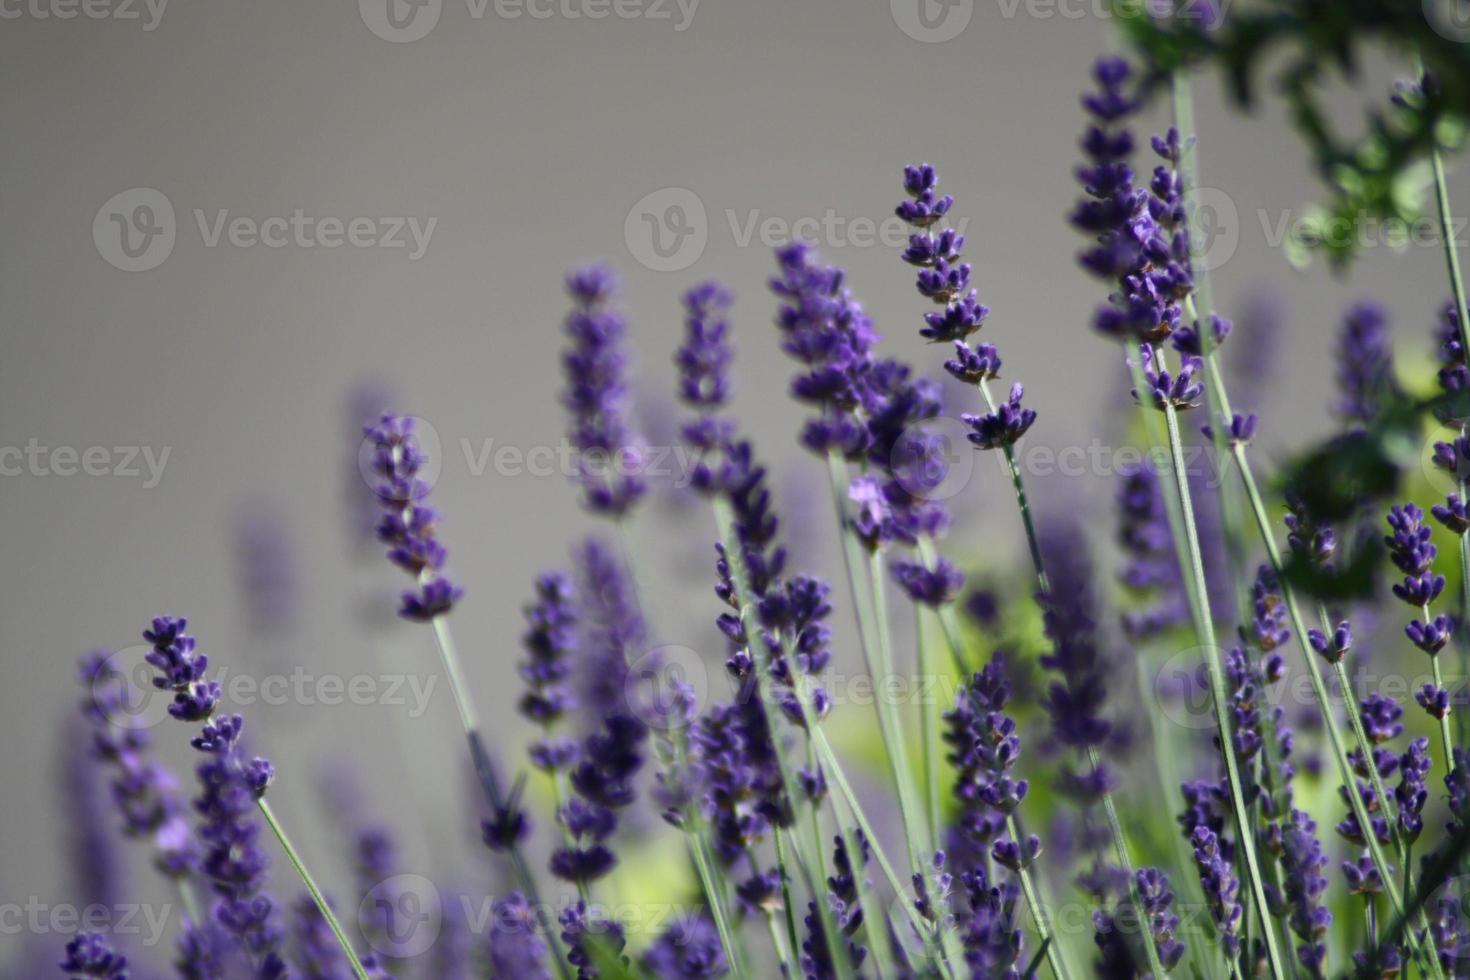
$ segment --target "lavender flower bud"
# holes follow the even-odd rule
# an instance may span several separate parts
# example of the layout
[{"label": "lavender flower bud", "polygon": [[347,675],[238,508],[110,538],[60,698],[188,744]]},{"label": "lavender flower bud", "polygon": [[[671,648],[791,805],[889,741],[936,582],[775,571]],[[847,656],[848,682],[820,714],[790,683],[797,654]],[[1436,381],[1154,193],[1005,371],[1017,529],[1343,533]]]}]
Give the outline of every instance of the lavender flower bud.
[{"label": "lavender flower bud", "polygon": [[126,957],[114,952],[107,939],[99,933],[82,932],[78,934],[66,944],[65,957],[59,964],[60,969],[76,980],[127,980],[130,975],[127,969],[128,962]]}]

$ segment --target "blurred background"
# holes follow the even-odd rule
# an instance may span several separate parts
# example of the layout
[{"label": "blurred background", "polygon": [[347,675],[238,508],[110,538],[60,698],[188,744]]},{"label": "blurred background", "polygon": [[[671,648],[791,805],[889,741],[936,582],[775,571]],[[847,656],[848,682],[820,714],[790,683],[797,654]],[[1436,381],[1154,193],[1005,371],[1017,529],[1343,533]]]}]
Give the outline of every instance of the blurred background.
[{"label": "blurred background", "polygon": [[[131,648],[153,614],[187,615],[214,667],[255,679],[295,672],[374,679],[368,696],[262,697],[243,707],[258,743],[281,770],[272,798],[325,878],[340,885],[342,843],[321,799],[339,777],[401,835],[405,871],[489,878],[466,795],[463,747],[429,632],[394,620],[398,579],[360,522],[365,486],[356,468],[362,407],[391,407],[427,422],[441,465],[434,492],[453,573],[468,593],[452,618],[476,700],[504,757],[519,765],[529,729],[514,712],[521,607],[538,570],[566,565],[571,546],[600,523],[581,512],[575,488],[528,456],[563,444],[559,359],[566,268],[599,257],[621,268],[636,355],[639,420],[651,444],[667,445],[676,420],[670,354],[682,335],[679,293],[712,276],[735,290],[736,413],[770,463],[802,567],[841,578],[821,464],[795,444],[802,412],[786,395],[791,366],[775,346],[771,248],[801,233],[842,266],[885,338],[882,350],[938,375],[943,353],[917,336],[921,306],[892,213],[904,163],[932,161],[963,225],[992,340],[1040,416],[1027,450],[1098,446],[1108,461],[1134,419],[1118,353],[1087,326],[1102,289],[1075,266],[1078,238],[1067,224],[1089,62],[1117,44],[1104,5],[1072,0],[965,0],[921,10],[915,0],[630,0],[615,8],[590,0],[131,3],[0,0],[0,321],[6,336],[0,367],[0,521],[7,560],[0,565],[0,814],[0,904],[66,901],[76,846],[64,776],[76,749],[77,658],[87,650]],[[1370,295],[1389,307],[1402,371],[1424,371],[1445,274],[1438,244],[1370,243],[1348,282],[1288,263],[1282,237],[1320,191],[1290,126],[1269,105],[1249,120],[1229,109],[1212,75],[1196,88],[1216,302],[1239,328],[1232,355],[1261,415],[1263,460],[1331,431],[1332,339],[1349,302]],[[717,678],[725,647],[713,628],[712,531],[704,511],[661,493],[633,523],[655,610],[654,640],[693,649]],[[946,545],[955,560],[1004,575],[1024,554],[1006,479],[993,458],[979,457],[954,502],[965,521]],[[1080,514],[1107,575],[1117,471],[1088,462],[1073,470],[1038,463],[1028,476],[1042,512]],[[1350,121],[1407,66],[1372,60],[1338,106]],[[849,671],[857,663],[846,596],[837,589],[837,655]],[[182,725],[154,729],[164,758],[189,765]],[[16,960],[32,935],[0,928],[0,962]],[[1470,182],[1455,161],[1450,193],[1470,203]],[[134,892],[156,890],[135,847]],[[952,412],[973,409],[972,394],[953,389]]]}]

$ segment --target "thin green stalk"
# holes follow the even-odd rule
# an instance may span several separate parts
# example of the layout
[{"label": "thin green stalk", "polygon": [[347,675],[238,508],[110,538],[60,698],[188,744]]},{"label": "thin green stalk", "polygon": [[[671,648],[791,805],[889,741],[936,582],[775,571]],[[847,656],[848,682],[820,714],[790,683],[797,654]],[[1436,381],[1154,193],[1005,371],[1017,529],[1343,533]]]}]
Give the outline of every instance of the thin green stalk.
[{"label": "thin green stalk", "polygon": [[[1405,907],[1391,868],[1371,828],[1371,819],[1356,788],[1355,777],[1331,701],[1313,652],[1294,589],[1283,573],[1283,563],[1264,503],[1242,444],[1235,444],[1233,451],[1240,476],[1272,569],[1276,575],[1294,632],[1298,641],[1328,737],[1328,741],[1355,817],[1366,832],[1365,839],[1369,853],[1396,913],[1402,916]],[[1426,932],[1422,946],[1428,948],[1432,974],[1441,977],[1433,937]],[[1372,772],[1372,752],[1364,735],[1358,747]],[[1419,951],[1422,945],[1411,936],[1411,941]],[[1350,697],[1351,687],[1346,687],[1345,694]]]},{"label": "thin green stalk", "polygon": [[[940,739],[938,729],[939,705],[924,705],[920,700],[921,728],[921,747],[925,776],[926,800],[928,827],[931,842],[939,842],[941,831],[939,745]],[[926,610],[917,604],[914,610],[916,656],[922,691],[924,683],[931,680],[937,686],[938,682],[927,647],[924,623]]]},{"label": "thin green stalk", "polygon": [[[1244,851],[1251,895],[1258,908],[1265,909],[1267,905],[1254,834],[1245,800],[1238,764],[1233,748],[1224,673],[1214,631],[1198,534],[1195,522],[1176,409],[1172,404],[1165,402],[1165,419],[1177,491],[1179,498],[1190,562],[1190,585],[1196,593],[1198,614],[1195,625],[1209,673],[1215,716],[1237,830],[1238,846]],[[1272,977],[1285,976],[1273,931],[1263,930],[1263,937]]]},{"label": "thin green stalk", "polygon": [[[1148,925],[1149,920],[1137,884],[1137,876],[1126,845],[1126,841],[1111,792],[1104,792],[1102,799],[1105,814],[1118,860],[1127,877],[1129,893],[1140,935],[1153,977],[1160,978],[1168,976],[1162,965],[1156,945]],[[1095,747],[1088,747],[1087,752],[1089,761],[1095,771],[1101,768],[1101,761]]]},{"label": "thin green stalk", "polygon": [[[1054,942],[1048,916],[1028,866],[1023,863],[1016,872],[1025,898],[1031,910],[1038,939],[1041,943],[1054,976],[1059,980],[1067,980],[1068,975],[1059,950]],[[1006,817],[1008,834],[1020,845],[1024,840],[1014,814],[1010,813]]]},{"label": "thin green stalk", "polygon": [[[1445,171],[1442,155],[1437,144],[1430,150],[1443,249],[1453,295],[1462,350],[1470,352],[1470,310],[1467,306],[1466,290],[1461,270]],[[1463,674],[1470,677],[1470,536],[1461,534],[1458,539],[1458,553],[1460,561],[1460,607],[1461,617],[1460,642]],[[1467,481],[1463,477],[1457,482],[1461,501],[1470,499],[1467,493]],[[1457,711],[1457,720],[1462,736],[1469,730]],[[1470,429],[1470,423],[1461,426],[1462,438]],[[1452,756],[1446,755],[1446,770],[1452,765]]]},{"label": "thin green stalk", "polygon": [[880,724],[898,796],[905,837],[909,845],[911,863],[916,871],[924,869],[928,863],[921,858],[921,853],[932,848],[932,840],[921,840],[918,807],[914,800],[914,783],[904,728],[893,700],[889,682],[896,678],[885,590],[885,560],[881,550],[870,554],[870,583],[873,589],[873,602],[877,620],[878,646],[880,661],[874,679],[880,682],[876,695]]},{"label": "thin green stalk", "polygon": [[[839,792],[847,803],[859,828],[868,839],[874,856],[890,886],[899,894],[907,892],[907,886],[897,873],[879,844],[877,835],[862,809],[841,765],[824,732],[819,726],[813,726],[810,730],[811,739],[827,771],[837,785]],[[928,927],[909,903],[904,902],[904,908],[913,926],[923,934]]]},{"label": "thin green stalk", "polygon": [[[505,801],[480,729],[477,713],[469,697],[453,637],[443,616],[436,616],[431,623],[446,674],[467,741],[478,780],[488,803],[495,810],[504,809]],[[565,980],[570,980],[571,975],[566,962],[559,931],[550,917],[548,906],[541,900],[535,878],[519,845],[513,842],[507,850],[516,877],[528,900],[536,910],[538,921],[552,950],[558,973]]]},{"label": "thin green stalk", "polygon": [[175,887],[186,916],[189,921],[197,925],[201,923],[197,902],[192,884],[187,876],[179,876],[174,879]]},{"label": "thin green stalk", "polygon": [[790,887],[792,879],[788,871],[789,865],[780,833],[776,831],[772,836],[776,855],[778,872],[781,882],[782,894],[783,916],[793,952],[801,947],[795,915],[795,903]]},{"label": "thin green stalk", "polygon": [[340,946],[358,980],[370,980],[367,973],[330,906],[279,823],[265,797],[260,797],[257,802],[259,811],[284,851]]},{"label": "thin green stalk", "polygon": [[[1039,544],[1039,538],[1036,532],[1028,497],[1025,491],[1022,474],[1012,444],[1006,444],[1001,448],[1009,471],[1032,562],[1037,572],[1038,582],[1043,593],[1050,594],[1049,582],[1046,577]],[[996,408],[996,403],[985,380],[981,379],[978,385],[989,411],[994,412]]]},{"label": "thin green stalk", "polygon": [[[1453,767],[1453,741],[1448,714],[1447,712],[1439,719],[1445,767],[1447,774]],[[1431,660],[1434,682],[1437,688],[1445,689],[1441,666],[1438,655],[1431,655]]]},{"label": "thin green stalk", "polygon": [[724,897],[715,886],[711,869],[711,863],[706,852],[704,838],[697,833],[688,835],[689,848],[710,907],[722,943],[729,961],[735,968],[736,975],[743,975],[744,971],[740,950],[734,939],[724,904]]},{"label": "thin green stalk", "polygon": [[[940,606],[936,611],[952,660],[961,679],[967,679],[972,671],[964,655],[963,635],[958,616],[952,603],[947,603]],[[936,544],[932,536],[924,535],[919,538],[918,547],[921,559],[926,569],[932,572],[937,568],[939,558]]]}]

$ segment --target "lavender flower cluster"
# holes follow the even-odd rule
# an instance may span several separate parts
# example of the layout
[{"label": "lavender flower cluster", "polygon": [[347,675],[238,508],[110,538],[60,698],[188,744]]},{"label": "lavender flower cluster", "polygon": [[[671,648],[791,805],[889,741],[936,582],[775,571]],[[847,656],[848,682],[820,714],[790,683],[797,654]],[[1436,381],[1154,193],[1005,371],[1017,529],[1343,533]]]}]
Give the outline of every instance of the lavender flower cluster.
[{"label": "lavender flower cluster", "polygon": [[[1393,475],[1341,489],[1293,471],[1278,522],[1249,452],[1258,416],[1234,408],[1216,354],[1232,326],[1210,306],[1209,272],[1193,237],[1197,142],[1184,113],[1147,145],[1158,161],[1146,181],[1134,176],[1135,126],[1165,75],[1110,56],[1095,63],[1071,225],[1087,238],[1078,264],[1107,287],[1091,327],[1123,350],[1149,455],[1116,478],[1116,589],[1099,572],[1087,539],[1095,518],[1034,505],[1016,451],[1040,420],[1018,381],[998,398],[999,348],[975,338],[991,317],[932,165],[904,167],[897,215],[913,229],[901,255],[927,308],[917,318],[921,340],[948,345],[941,378],[882,350],[883,340],[843,271],[802,241],[775,252],[775,344],[795,365],[789,394],[807,415],[796,436],[828,485],[846,592],[811,568],[824,560],[778,506],[771,472],[735,410],[735,294],[712,279],[682,294],[683,338],[673,351],[681,439],[695,463],[689,491],[657,487],[639,474],[646,447],[633,421],[630,328],[611,266],[586,265],[567,276],[563,395],[581,502],[600,529],[573,544],[569,563],[530,576],[513,699],[527,738],[483,730],[450,624],[466,593],[450,576],[414,418],[390,413],[363,420],[378,541],[409,581],[398,615],[430,629],[463,731],[484,848],[477,873],[497,876],[487,922],[446,921],[437,949],[413,952],[400,943],[401,869],[393,834],[347,805],[332,814],[357,893],[339,906],[318,884],[267,800],[278,773],[248,736],[183,618],[157,616],[143,634],[150,679],[197,754],[192,800],[129,715],[131,677],[102,652],[83,659],[85,755],[106,774],[116,828],[143,844],[185,910],[171,966],[183,978],[741,977],[878,978],[1162,977],[1470,976],[1470,945],[1460,921],[1470,849],[1470,718],[1454,697],[1455,670],[1470,667],[1470,432],[1455,402],[1470,387],[1463,287],[1435,325],[1439,392],[1417,399],[1397,377],[1385,310],[1363,301],[1347,310],[1336,355],[1333,456],[1366,456]],[[702,617],[722,648],[708,692],[669,656],[673,609],[650,602],[651,503],[678,492],[709,529],[690,530],[711,593]],[[1018,521],[1012,538],[940,554],[956,520],[940,491],[950,447],[938,423],[954,413],[969,445],[1005,463]],[[1450,429],[1431,457],[1454,488],[1426,510],[1405,496],[1398,443],[1405,413]],[[74,979],[155,976],[146,951],[99,932],[67,941],[59,970]],[[1211,418],[1187,437],[1211,439],[1236,483],[1202,489],[1183,474],[1184,412],[1207,404]],[[1364,672],[1370,647],[1398,645],[1429,675],[1407,700]],[[607,905],[631,893],[679,910],[654,930],[610,916]],[[850,654],[880,693],[867,704],[849,703],[835,686],[833,662]],[[1376,584],[1389,569],[1407,616],[1386,642]],[[892,696],[890,681],[945,680],[943,703]],[[285,905],[270,872],[280,851],[301,882]],[[1187,68],[1172,66],[1176,110],[1186,104]],[[1311,697],[1293,705],[1280,692],[1294,678]],[[914,623],[912,647],[896,641],[895,621]],[[1010,546],[1030,560],[1011,569]]]}]

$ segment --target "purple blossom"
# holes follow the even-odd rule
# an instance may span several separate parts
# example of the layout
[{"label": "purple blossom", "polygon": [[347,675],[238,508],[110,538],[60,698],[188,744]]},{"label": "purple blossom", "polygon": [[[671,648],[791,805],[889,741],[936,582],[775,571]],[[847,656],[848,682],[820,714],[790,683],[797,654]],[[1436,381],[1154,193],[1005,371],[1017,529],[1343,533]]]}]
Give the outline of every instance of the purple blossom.
[{"label": "purple blossom", "polygon": [[78,934],[66,944],[65,957],[58,965],[62,971],[77,980],[129,980],[128,961],[126,957],[114,951],[104,935],[97,933],[84,932]]},{"label": "purple blossom", "polygon": [[1239,898],[1240,883],[1230,863],[1222,854],[1217,835],[1207,827],[1199,826],[1193,831],[1190,840],[1199,874],[1202,888],[1219,940],[1228,960],[1234,962],[1239,953],[1243,911]]},{"label": "purple blossom", "polygon": [[963,575],[954,565],[944,558],[939,558],[932,570],[919,561],[901,560],[893,562],[891,568],[893,576],[903,591],[913,602],[935,608],[953,601],[963,584]]},{"label": "purple blossom", "polygon": [[1412,842],[1417,839],[1423,828],[1422,812],[1428,797],[1425,779],[1432,767],[1432,761],[1428,753],[1428,739],[1422,737],[1413,740],[1406,751],[1399,759],[1400,782],[1393,791],[1399,808],[1399,828],[1407,841]]},{"label": "purple blossom", "polygon": [[1125,557],[1125,563],[1119,575],[1122,584],[1133,594],[1146,601],[1147,605],[1124,612],[1121,616],[1122,628],[1131,639],[1138,640],[1153,636],[1186,620],[1188,614],[1163,496],[1157,473],[1151,462],[1145,462],[1124,473],[1117,500],[1118,520],[1118,540]]},{"label": "purple blossom", "polygon": [[1181,358],[1181,365],[1176,375],[1156,365],[1157,356],[1149,346],[1140,348],[1147,387],[1146,392],[1140,393],[1137,389],[1133,390],[1134,399],[1162,411],[1169,407],[1181,412],[1197,407],[1203,394],[1203,385],[1195,380],[1195,374],[1200,370],[1201,362],[1199,358],[1186,355]]},{"label": "purple blossom", "polygon": [[1316,823],[1302,810],[1293,810],[1282,832],[1280,842],[1280,858],[1282,873],[1282,888],[1276,899],[1286,910],[1288,926],[1300,941],[1296,951],[1299,962],[1314,976],[1322,976],[1327,948],[1321,940],[1333,920],[1322,899],[1328,882],[1322,872],[1328,861],[1316,836]]},{"label": "purple blossom", "polygon": [[122,723],[127,716],[128,681],[113,669],[105,653],[95,652],[82,660],[80,678],[89,691],[81,706],[82,715],[90,727],[93,756],[115,771],[111,786],[113,800],[122,818],[124,835],[152,842],[156,868],[169,877],[183,876],[196,866],[197,853],[185,814],[178,783],[172,773],[151,757],[148,730]]},{"label": "purple blossom", "polygon": [[692,446],[704,451],[719,449],[733,437],[733,425],[715,414],[726,405],[730,390],[729,368],[733,358],[733,350],[728,340],[729,326],[725,315],[733,297],[720,283],[710,280],[695,286],[684,294],[686,337],[684,344],[675,352],[674,362],[678,370],[678,391],[681,401],[698,413],[697,417],[684,425],[681,430],[683,436]]},{"label": "purple blossom", "polygon": [[1170,887],[1167,875],[1158,869],[1149,866],[1137,870],[1135,879],[1147,926],[1164,969],[1171,969],[1176,966],[1186,950],[1185,944],[1173,936],[1181,921],[1173,909],[1174,895]]},{"label": "purple blossom", "polygon": [[521,892],[512,892],[495,904],[493,920],[488,943],[490,964],[495,975],[523,980],[550,980],[551,975],[545,964],[547,952],[545,944],[537,933],[535,913]]},{"label": "purple blossom", "polygon": [[628,360],[625,348],[627,328],[625,319],[613,304],[619,286],[615,272],[609,266],[593,265],[572,271],[565,282],[574,306],[563,324],[569,343],[561,358],[567,385],[561,397],[570,417],[569,441],[578,454],[578,479],[582,487],[584,503],[592,512],[618,518],[628,513],[647,489],[636,465],[643,451],[628,419],[629,405]]},{"label": "purple blossom", "polygon": [[577,613],[571,579],[563,572],[547,572],[538,577],[535,584],[536,598],[523,611],[528,626],[521,640],[528,657],[520,664],[520,673],[528,688],[519,701],[520,712],[545,730],[546,735],[530,748],[531,757],[538,767],[549,770],[564,768],[576,751],[566,741],[552,736],[554,725],[566,712],[576,706],[576,699],[567,686],[577,649]]},{"label": "purple blossom", "polygon": [[435,537],[438,515],[423,503],[430,489],[419,475],[427,461],[415,435],[415,422],[412,417],[386,415],[364,430],[373,447],[373,471],[380,482],[374,488],[384,514],[377,527],[378,539],[389,546],[388,558],[414,579],[419,588],[418,592],[404,592],[399,615],[413,621],[428,622],[448,612],[464,593],[441,573],[447,552]]},{"label": "purple blossom", "polygon": [[[1053,649],[1041,658],[1041,665],[1055,674],[1043,701],[1050,717],[1052,735],[1062,744],[1082,749],[1102,747],[1112,729],[1101,713],[1107,694],[1107,681],[1113,670],[1098,631],[1092,568],[1078,528],[1055,520],[1043,526],[1041,544],[1051,587],[1050,594],[1038,596],[1043,607],[1045,631]],[[1091,784],[1097,790],[1106,785],[1105,781]]]},{"label": "purple blossom", "polygon": [[1036,411],[1021,406],[1024,391],[1021,383],[1014,383],[1006,401],[998,405],[994,411],[983,415],[963,414],[960,418],[973,430],[966,436],[978,449],[987,450],[1012,446],[1027,432],[1036,419]]},{"label": "purple blossom", "polygon": [[[193,805],[203,821],[197,833],[203,848],[198,867],[217,896],[213,917],[249,955],[259,978],[270,980],[284,975],[284,965],[278,950],[282,934],[275,915],[275,903],[265,890],[268,861],[258,842],[259,825],[252,814],[275,773],[269,762],[260,758],[246,760],[241,744],[244,722],[239,715],[213,716],[218,696],[218,684],[211,697],[196,697],[206,657],[195,649],[195,639],[185,632],[186,619],[163,616],[155,618],[143,635],[154,647],[146,658],[160,673],[158,680],[184,685],[170,711],[183,721],[208,719],[190,744],[205,757],[196,770],[201,790]],[[185,709],[177,711],[180,697],[188,697]]]},{"label": "purple blossom", "polygon": [[1412,503],[1392,506],[1386,519],[1392,533],[1384,537],[1392,563],[1404,574],[1403,580],[1393,586],[1393,593],[1407,604],[1416,607],[1426,607],[1438,597],[1445,585],[1445,577],[1433,574],[1432,565],[1438,551],[1431,542],[1432,530],[1423,524],[1424,512]]},{"label": "purple blossom", "polygon": [[1350,426],[1365,426],[1373,422],[1385,397],[1394,391],[1387,313],[1381,306],[1371,301],[1361,301],[1349,308],[1345,317],[1337,348],[1337,382],[1341,394],[1335,410],[1343,422]]},{"label": "purple blossom", "polygon": [[725,976],[729,971],[729,965],[717,930],[709,919],[702,915],[689,918],[677,918],[656,940],[644,957],[644,965],[661,980],[703,980]]}]

